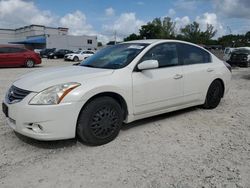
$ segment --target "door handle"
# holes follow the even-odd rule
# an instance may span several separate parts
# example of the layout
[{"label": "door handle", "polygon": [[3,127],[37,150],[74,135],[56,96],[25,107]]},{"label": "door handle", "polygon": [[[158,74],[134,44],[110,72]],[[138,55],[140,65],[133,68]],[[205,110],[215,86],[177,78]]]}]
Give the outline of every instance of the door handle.
[{"label": "door handle", "polygon": [[183,78],[183,75],[179,74],[176,74],[174,77],[174,79],[179,79]]},{"label": "door handle", "polygon": [[209,68],[208,67],[207,72],[213,72],[215,70],[211,68]]}]

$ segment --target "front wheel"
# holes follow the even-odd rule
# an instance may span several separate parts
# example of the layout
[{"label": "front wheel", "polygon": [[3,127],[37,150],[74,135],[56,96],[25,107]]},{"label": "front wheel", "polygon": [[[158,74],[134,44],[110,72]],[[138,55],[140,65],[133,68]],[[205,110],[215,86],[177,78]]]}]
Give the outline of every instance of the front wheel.
[{"label": "front wheel", "polygon": [[102,145],[107,143],[111,141],[116,138],[119,133],[122,123],[123,119],[121,106],[111,97],[103,97],[101,98],[97,98],[87,104],[82,110],[80,114],[78,119],[76,133],[79,138],[84,142],[90,145]]},{"label": "front wheel", "polygon": [[76,55],[73,59],[74,62],[78,62],[79,60],[79,59]]},{"label": "front wheel", "polygon": [[218,80],[214,80],[216,81],[213,81],[209,87],[206,97],[205,103],[203,104],[203,108],[208,109],[212,109],[216,108],[219,104],[223,95],[223,87],[222,83]]},{"label": "front wheel", "polygon": [[27,68],[31,68],[34,67],[35,63],[33,60],[29,59],[25,62],[27,63],[25,64]]}]

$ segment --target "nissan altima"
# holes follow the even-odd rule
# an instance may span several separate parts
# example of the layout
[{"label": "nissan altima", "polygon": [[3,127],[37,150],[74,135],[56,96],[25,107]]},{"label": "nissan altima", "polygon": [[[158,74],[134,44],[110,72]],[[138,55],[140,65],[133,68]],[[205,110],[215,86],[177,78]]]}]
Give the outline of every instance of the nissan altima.
[{"label": "nissan altima", "polygon": [[46,69],[24,75],[16,80],[8,90],[2,104],[3,111],[7,118],[8,125],[16,132],[38,140],[52,140],[67,139],[77,137],[85,143],[92,145],[101,145],[112,141],[119,133],[122,123],[127,123],[144,118],[193,106],[201,106],[206,109],[216,108],[229,89],[231,77],[230,66],[222,61],[205,49],[191,43],[174,40],[143,40],[123,43],[109,47],[103,49],[76,66]]}]

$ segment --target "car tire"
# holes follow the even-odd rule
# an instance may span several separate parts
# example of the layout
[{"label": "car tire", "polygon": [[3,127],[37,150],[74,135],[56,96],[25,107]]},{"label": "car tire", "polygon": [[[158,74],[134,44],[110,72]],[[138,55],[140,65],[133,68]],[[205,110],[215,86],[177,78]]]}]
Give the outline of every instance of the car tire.
[{"label": "car tire", "polygon": [[53,57],[53,59],[57,59],[58,58],[55,54]]},{"label": "car tire", "polygon": [[76,55],[73,59],[74,62],[78,62],[79,60],[79,59]]},{"label": "car tire", "polygon": [[25,64],[25,65],[27,68],[31,68],[34,67],[35,63],[32,59],[28,59]]},{"label": "car tire", "polygon": [[97,98],[91,101],[85,106],[83,108],[78,118],[76,133],[77,137],[81,139],[80,140],[89,145],[94,145],[94,146],[106,144],[116,138],[120,131],[121,126],[123,121],[122,108],[113,98],[109,97],[100,97],[102,98]]},{"label": "car tire", "polygon": [[245,66],[246,68],[250,67],[250,61],[248,61]]},{"label": "car tire", "polygon": [[203,104],[203,108],[208,109],[212,109],[216,108],[219,104],[223,95],[223,86],[221,82],[222,81],[216,80],[214,81],[213,81],[209,87],[206,97],[205,103]]}]

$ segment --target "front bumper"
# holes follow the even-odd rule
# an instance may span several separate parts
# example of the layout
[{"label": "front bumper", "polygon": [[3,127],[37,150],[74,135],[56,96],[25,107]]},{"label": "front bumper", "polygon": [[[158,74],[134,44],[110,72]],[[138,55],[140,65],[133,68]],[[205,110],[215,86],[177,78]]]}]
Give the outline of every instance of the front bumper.
[{"label": "front bumper", "polygon": [[72,61],[73,60],[73,56],[65,56],[64,59],[65,60],[67,61],[68,60]]},{"label": "front bumper", "polygon": [[234,60],[228,60],[230,61],[226,61],[231,65],[242,66],[247,66],[249,62],[248,60],[236,60],[238,61]]},{"label": "front bumper", "polygon": [[29,105],[28,103],[35,93],[31,93],[21,101],[13,104],[8,104],[5,100],[4,102],[8,109],[8,115],[7,122],[10,127],[15,131],[23,135],[39,140],[57,140],[75,138],[76,127],[78,116],[82,107],[84,103],[80,102],[64,103],[56,105]]}]

